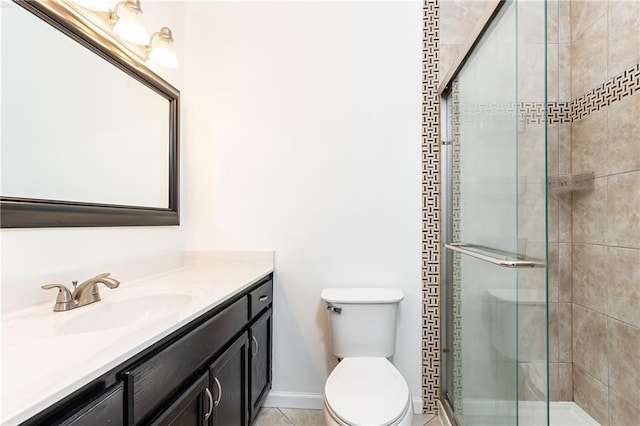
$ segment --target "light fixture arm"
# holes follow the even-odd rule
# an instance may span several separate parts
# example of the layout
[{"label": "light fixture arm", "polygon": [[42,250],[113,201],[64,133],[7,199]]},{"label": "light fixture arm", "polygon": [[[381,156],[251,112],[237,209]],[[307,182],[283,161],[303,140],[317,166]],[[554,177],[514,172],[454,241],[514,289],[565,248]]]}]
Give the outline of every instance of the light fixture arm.
[{"label": "light fixture arm", "polygon": [[174,43],[173,35],[169,27],[162,27],[159,32],[154,32],[150,37],[149,44],[145,46],[145,51],[148,56],[152,48],[153,41],[155,37],[161,38],[169,43]]},{"label": "light fixture arm", "polygon": [[147,45],[143,47],[147,60],[167,68],[176,68],[179,63],[175,52],[173,36],[171,30],[167,27],[162,27],[159,31],[152,34]]},{"label": "light fixture arm", "polygon": [[125,7],[132,12],[140,14],[142,13],[142,10],[140,0],[124,0],[117,3],[112,11],[109,12],[109,20],[113,23],[117,22],[119,19],[118,11],[121,7]]}]

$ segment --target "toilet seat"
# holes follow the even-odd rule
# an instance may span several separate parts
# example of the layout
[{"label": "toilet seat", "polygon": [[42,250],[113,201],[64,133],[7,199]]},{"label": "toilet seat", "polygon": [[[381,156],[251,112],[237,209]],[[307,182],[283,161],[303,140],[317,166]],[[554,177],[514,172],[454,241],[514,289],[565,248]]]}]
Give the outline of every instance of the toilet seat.
[{"label": "toilet seat", "polygon": [[365,425],[390,426],[399,422],[411,407],[408,387],[405,380],[399,372],[386,358],[376,357],[354,357],[343,359],[332,372],[326,382],[324,400],[326,407],[338,421],[348,425]]}]

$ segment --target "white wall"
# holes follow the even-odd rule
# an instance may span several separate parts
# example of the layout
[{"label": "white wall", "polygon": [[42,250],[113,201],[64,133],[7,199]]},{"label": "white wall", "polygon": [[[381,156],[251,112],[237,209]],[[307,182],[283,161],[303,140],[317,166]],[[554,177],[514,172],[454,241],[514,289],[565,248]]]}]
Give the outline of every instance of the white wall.
[{"label": "white wall", "polygon": [[414,397],[421,396],[421,274],[420,270],[421,208],[421,155],[420,151],[421,97],[421,1],[384,2],[189,2],[186,13],[187,31],[184,104],[186,179],[187,248],[192,249],[272,249],[276,250],[274,372],[273,396],[294,392],[321,395],[325,379],[335,362],[327,352],[326,315],[319,297],[322,288],[332,286],[397,286],[404,290],[395,363],[407,379]]},{"label": "white wall", "polygon": [[[70,281],[74,279],[81,280],[88,277],[76,276],[75,270],[91,270],[91,265],[103,265],[135,257],[184,249],[185,227],[140,227],[124,228],[82,228],[34,229],[3,229],[0,233],[0,260],[2,291],[2,313],[41,302],[52,301],[55,295],[41,290],[37,284],[38,277],[53,276]],[[180,60],[184,64],[183,49],[185,37],[184,2],[144,2],[145,21],[148,31],[157,31],[163,25],[169,26],[173,31]],[[184,66],[176,70],[156,69],[162,76],[179,89],[183,87]],[[68,167],[73,165],[65,164],[60,167]],[[94,273],[99,273],[104,271],[98,270]]]}]

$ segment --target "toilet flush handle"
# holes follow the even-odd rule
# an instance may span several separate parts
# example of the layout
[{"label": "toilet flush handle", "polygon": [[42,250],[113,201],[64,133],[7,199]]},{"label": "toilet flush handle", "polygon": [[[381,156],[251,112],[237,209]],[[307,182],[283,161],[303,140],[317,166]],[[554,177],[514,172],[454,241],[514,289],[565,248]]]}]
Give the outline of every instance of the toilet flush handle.
[{"label": "toilet flush handle", "polygon": [[328,303],[327,306],[327,310],[337,313],[337,314],[341,314],[342,309],[341,307],[337,307],[333,305],[330,303]]}]

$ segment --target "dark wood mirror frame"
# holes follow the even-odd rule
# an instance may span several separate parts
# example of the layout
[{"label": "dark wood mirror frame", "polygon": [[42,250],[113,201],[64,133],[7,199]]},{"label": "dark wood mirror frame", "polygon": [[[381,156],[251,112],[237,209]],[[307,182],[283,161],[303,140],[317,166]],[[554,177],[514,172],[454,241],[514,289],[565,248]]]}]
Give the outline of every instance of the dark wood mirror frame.
[{"label": "dark wood mirror frame", "polygon": [[131,49],[122,43],[107,29],[98,26],[69,3],[52,0],[12,0],[17,4],[70,37],[107,61],[164,97],[169,101],[170,126],[167,147],[170,151],[169,158],[169,186],[168,208],[155,208],[136,206],[113,205],[0,196],[0,227],[5,228],[87,227],[133,226],[156,226],[179,225],[179,108],[180,92],[174,87],[144,65],[139,52]]}]

